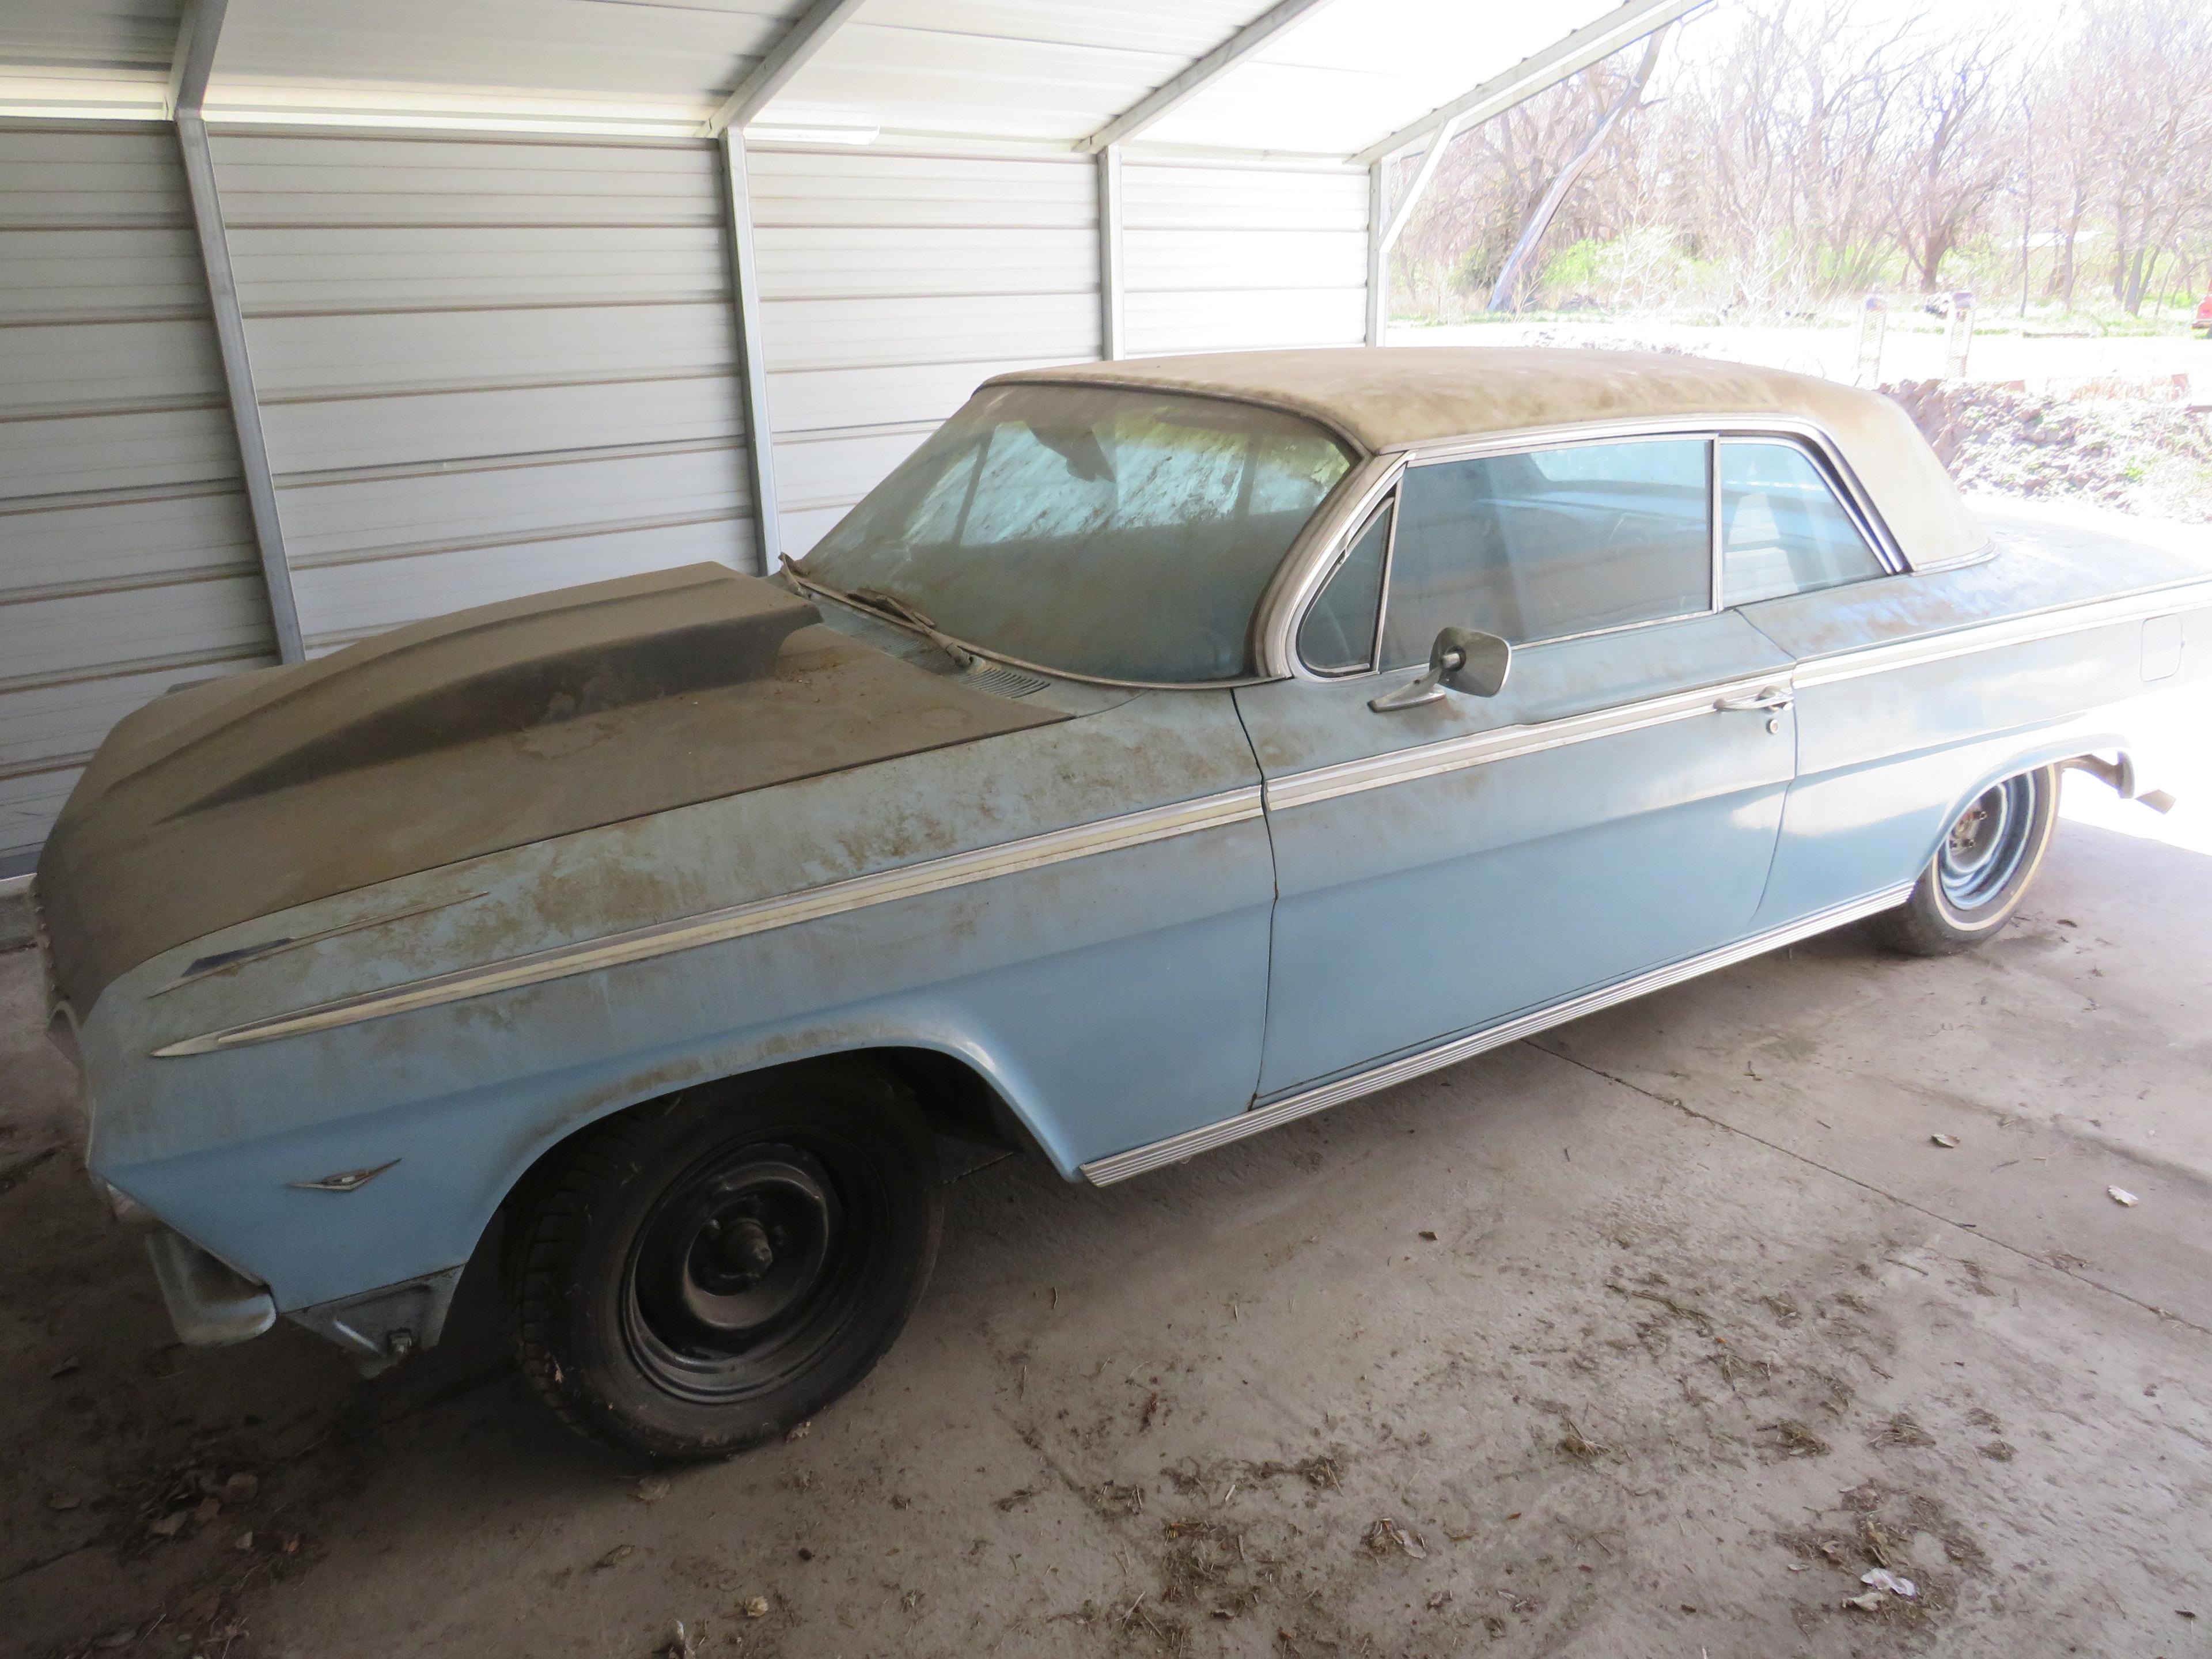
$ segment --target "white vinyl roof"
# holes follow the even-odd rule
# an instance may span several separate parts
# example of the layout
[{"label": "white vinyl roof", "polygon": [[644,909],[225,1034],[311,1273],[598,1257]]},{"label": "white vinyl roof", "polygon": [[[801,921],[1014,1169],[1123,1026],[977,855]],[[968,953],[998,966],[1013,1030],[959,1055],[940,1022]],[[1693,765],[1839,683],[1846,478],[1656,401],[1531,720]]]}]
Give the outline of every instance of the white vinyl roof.
[{"label": "white vinyl roof", "polygon": [[[1130,141],[1145,145],[1348,159],[1589,26],[1645,30],[1687,8],[1676,0],[1563,0],[1539,8],[1484,0],[229,0],[205,110],[212,122],[261,120],[696,133],[780,41],[820,26],[811,51],[747,122],[759,141],[787,136],[1077,147],[1151,94],[1224,48],[1233,62]],[[159,116],[179,27],[179,0],[9,0],[0,9],[0,114]],[[1254,24],[1263,26],[1246,52],[1230,46]]]}]

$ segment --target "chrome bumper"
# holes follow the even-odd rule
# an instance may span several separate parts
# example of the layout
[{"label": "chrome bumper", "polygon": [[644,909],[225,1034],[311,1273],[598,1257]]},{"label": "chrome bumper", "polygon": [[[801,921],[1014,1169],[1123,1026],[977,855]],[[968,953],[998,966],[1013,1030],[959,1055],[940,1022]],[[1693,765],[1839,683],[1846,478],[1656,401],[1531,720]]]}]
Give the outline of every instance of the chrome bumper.
[{"label": "chrome bumper", "polygon": [[179,1339],[190,1346],[219,1346],[243,1341],[266,1333],[275,1323],[277,1310],[270,1288],[247,1278],[172,1229],[161,1225],[147,1238],[149,1254],[170,1316]]}]

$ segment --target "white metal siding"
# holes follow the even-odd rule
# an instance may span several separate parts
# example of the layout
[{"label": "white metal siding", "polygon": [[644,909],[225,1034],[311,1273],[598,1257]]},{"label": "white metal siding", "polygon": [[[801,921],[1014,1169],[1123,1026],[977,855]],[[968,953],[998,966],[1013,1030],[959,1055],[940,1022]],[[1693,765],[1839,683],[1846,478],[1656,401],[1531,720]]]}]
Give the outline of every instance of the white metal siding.
[{"label": "white metal siding", "polygon": [[742,564],[751,544],[718,155],[708,143],[217,132],[213,149],[302,627],[311,653],[425,616],[562,586],[705,560]]},{"label": "white metal siding", "polygon": [[1236,349],[1358,344],[1364,342],[1368,185],[1365,171],[1176,164],[1131,159],[1122,167],[1127,349],[1131,356]]},{"label": "white metal siding", "polygon": [[958,157],[867,150],[754,150],[750,169],[784,551],[799,556],[987,377],[1014,368],[1095,358],[1099,353],[1096,195],[1092,164],[1078,157]]},{"label": "white metal siding", "polygon": [[26,866],[88,757],[116,720],[173,684],[274,659],[266,597],[238,475],[237,456],[173,132],[166,127],[0,127],[0,875]]}]

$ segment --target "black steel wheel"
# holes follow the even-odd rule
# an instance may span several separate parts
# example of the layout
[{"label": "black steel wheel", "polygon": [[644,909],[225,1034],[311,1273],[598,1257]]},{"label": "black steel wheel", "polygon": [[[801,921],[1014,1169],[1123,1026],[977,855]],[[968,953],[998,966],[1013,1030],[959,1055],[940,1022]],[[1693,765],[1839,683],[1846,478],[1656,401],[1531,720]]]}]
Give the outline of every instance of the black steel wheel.
[{"label": "black steel wheel", "polygon": [[572,1427],[615,1447],[661,1461],[723,1456],[787,1431],[854,1387],[890,1346],[920,1298],[936,1252],[943,1211],[932,1134],[903,1088],[864,1065],[826,1061],[687,1091],[621,1115],[576,1138],[535,1181],[508,1224],[520,1231],[507,1257],[521,1366],[539,1393]]},{"label": "black steel wheel", "polygon": [[2006,779],[1982,793],[1960,813],[1905,904],[1875,919],[1874,927],[1885,942],[1908,953],[1928,956],[1954,954],[1994,936],[2015,914],[2055,833],[2058,787],[2057,769],[2046,766]]}]

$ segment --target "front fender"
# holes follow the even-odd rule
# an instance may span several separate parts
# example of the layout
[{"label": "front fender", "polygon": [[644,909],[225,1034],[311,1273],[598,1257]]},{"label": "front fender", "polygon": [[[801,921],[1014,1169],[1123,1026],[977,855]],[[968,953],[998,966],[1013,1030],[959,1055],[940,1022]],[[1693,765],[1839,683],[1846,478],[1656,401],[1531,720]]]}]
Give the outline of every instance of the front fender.
[{"label": "front fender", "polygon": [[[939,1000],[906,997],[659,1052],[629,1054],[397,1108],[123,1168],[101,1167],[99,1175],[225,1263],[270,1285],[277,1310],[287,1313],[369,1289],[448,1271],[468,1261],[494,1214],[524,1173],[552,1146],[594,1121],[675,1090],[824,1055],[895,1047],[937,1050],[969,1065],[989,1084],[1065,1177],[1075,1175],[1077,1155],[1042,1105],[1038,1086],[1011,1042]],[[308,1189],[295,1182],[373,1168],[380,1171],[350,1191]]]}]

